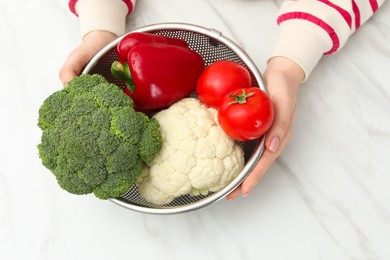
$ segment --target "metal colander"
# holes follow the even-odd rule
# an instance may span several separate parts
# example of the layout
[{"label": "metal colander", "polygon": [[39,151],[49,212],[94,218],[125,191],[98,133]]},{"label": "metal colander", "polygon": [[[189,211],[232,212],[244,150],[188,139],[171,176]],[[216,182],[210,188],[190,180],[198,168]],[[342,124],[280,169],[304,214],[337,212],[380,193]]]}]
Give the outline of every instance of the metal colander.
[{"label": "metal colander", "polygon": [[[217,60],[231,60],[241,64],[248,69],[250,73],[255,86],[267,91],[258,68],[242,48],[216,30],[190,24],[176,23],[162,23],[142,27],[131,32],[146,32],[179,39],[185,40],[190,48],[197,52],[203,57],[206,67]],[[119,198],[109,199],[115,203],[126,208],[145,213],[158,214],[173,214],[191,211],[204,207],[223,198],[238,186],[253,168],[259,159],[263,151],[264,145],[264,136],[259,139],[240,143],[243,148],[245,155],[245,166],[241,173],[229,184],[224,188],[218,192],[198,196],[184,195],[165,205],[155,205],[145,200],[140,196],[137,186],[133,185],[126,193]],[[94,57],[87,65],[82,73],[92,74],[97,73],[102,75],[109,81],[121,87],[125,87],[122,81],[115,79],[110,72],[110,68],[113,61],[117,60],[116,46],[123,36],[113,41],[99,52]]]}]

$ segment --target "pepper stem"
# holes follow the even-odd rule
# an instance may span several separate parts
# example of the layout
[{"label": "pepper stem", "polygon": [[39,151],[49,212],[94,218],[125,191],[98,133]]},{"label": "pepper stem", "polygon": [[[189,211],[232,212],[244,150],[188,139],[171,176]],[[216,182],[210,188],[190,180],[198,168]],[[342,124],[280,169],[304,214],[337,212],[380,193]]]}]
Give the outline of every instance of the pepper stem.
[{"label": "pepper stem", "polygon": [[248,98],[254,95],[256,93],[254,92],[246,93],[245,89],[242,89],[242,93],[240,95],[236,94],[239,92],[236,92],[233,94],[228,95],[228,96],[233,98],[234,100],[230,102],[229,101],[229,105],[234,104],[245,104],[247,102],[247,98]]},{"label": "pepper stem", "polygon": [[130,70],[127,62],[123,65],[122,63],[118,61],[114,61],[111,66],[111,73],[116,79],[123,80],[125,83],[127,88],[129,89],[130,93],[133,93],[135,87],[134,82],[131,76]]}]

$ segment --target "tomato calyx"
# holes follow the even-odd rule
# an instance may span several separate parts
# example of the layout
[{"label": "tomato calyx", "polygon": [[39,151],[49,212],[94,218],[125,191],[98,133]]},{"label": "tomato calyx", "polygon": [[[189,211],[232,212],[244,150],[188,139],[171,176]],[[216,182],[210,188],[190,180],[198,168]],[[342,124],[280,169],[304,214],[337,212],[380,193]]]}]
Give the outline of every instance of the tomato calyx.
[{"label": "tomato calyx", "polygon": [[218,121],[221,127],[225,132],[229,136],[233,139],[239,141],[247,141],[259,138],[266,133],[272,124],[274,116],[274,111],[272,101],[266,92],[256,87],[235,90],[224,96],[218,107]]},{"label": "tomato calyx", "polygon": [[132,79],[128,63],[127,62],[123,65],[122,63],[118,61],[114,61],[111,66],[111,74],[117,79],[122,80],[125,82],[126,86],[132,95],[133,91],[134,93],[135,85],[133,79]]},{"label": "tomato calyx", "polygon": [[247,98],[248,98],[254,95],[256,93],[254,92],[246,93],[245,89],[242,89],[242,91],[240,95],[238,95],[238,92],[233,93],[235,94],[230,94],[227,96],[233,98],[233,101],[229,102],[229,105],[236,104],[245,104],[247,102]]}]

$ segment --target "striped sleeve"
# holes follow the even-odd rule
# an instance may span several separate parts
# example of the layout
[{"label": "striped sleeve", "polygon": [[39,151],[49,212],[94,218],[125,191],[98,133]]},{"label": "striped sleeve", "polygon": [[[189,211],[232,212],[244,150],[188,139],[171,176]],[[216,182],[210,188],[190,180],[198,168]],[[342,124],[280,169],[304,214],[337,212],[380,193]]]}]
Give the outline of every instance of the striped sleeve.
[{"label": "striped sleeve", "polygon": [[82,37],[92,31],[100,30],[107,31],[119,36],[125,33],[126,23],[126,17],[133,11],[136,1],[137,0],[69,0],[69,10],[79,18],[80,28]]},{"label": "striped sleeve", "polygon": [[271,57],[280,56],[287,57],[294,61],[302,67],[305,73],[305,80],[307,78],[322,56],[335,53],[341,49],[351,35],[375,13],[385,0],[285,0],[281,6],[277,20],[280,31],[279,37]]}]

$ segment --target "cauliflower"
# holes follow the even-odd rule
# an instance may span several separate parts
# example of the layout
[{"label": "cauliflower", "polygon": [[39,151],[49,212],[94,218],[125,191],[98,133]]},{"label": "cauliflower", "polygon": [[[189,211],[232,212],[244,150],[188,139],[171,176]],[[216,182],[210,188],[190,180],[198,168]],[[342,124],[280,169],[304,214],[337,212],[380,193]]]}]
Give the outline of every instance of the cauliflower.
[{"label": "cauliflower", "polygon": [[197,99],[188,97],[179,101],[168,108],[157,113],[154,117],[160,123],[160,130],[163,142],[160,152],[148,165],[149,174],[137,183],[141,196],[152,203],[160,205],[169,203],[177,197],[188,194],[196,195],[219,191],[235,178],[242,171],[245,162],[243,149],[224,133],[218,123],[217,110],[206,106]]}]

